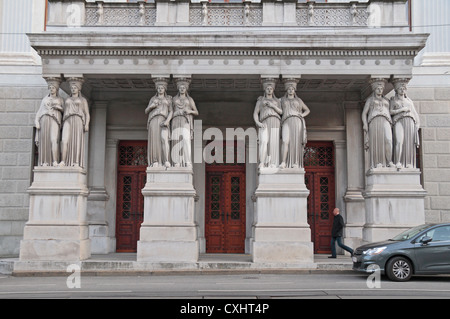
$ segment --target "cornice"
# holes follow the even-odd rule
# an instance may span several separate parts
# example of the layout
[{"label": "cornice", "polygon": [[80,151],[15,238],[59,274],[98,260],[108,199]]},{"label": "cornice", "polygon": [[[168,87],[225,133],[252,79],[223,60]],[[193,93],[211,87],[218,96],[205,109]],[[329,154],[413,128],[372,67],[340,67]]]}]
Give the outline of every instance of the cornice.
[{"label": "cornice", "polygon": [[190,34],[168,33],[123,34],[119,33],[52,33],[28,34],[32,47],[42,56],[71,56],[78,55],[101,56],[156,56],[230,56],[234,55],[245,56],[377,56],[390,56],[394,55],[407,56],[415,56],[424,48],[428,35],[422,34],[316,34],[289,32],[264,32],[241,34],[232,32],[219,34],[199,33]]}]

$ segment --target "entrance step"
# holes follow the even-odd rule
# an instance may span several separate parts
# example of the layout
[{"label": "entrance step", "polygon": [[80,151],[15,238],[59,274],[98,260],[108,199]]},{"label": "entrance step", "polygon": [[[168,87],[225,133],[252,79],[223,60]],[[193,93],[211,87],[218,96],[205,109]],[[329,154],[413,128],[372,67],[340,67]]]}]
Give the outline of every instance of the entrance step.
[{"label": "entrance step", "polygon": [[88,275],[137,275],[212,274],[224,272],[232,274],[241,273],[311,273],[319,271],[329,272],[334,271],[350,271],[352,267],[351,257],[341,256],[335,259],[328,259],[326,255],[314,255],[314,264],[300,264],[296,265],[280,264],[256,264],[252,262],[252,256],[244,254],[200,254],[198,262],[194,263],[160,263],[136,262],[136,253],[113,253],[105,255],[94,255],[88,260],[73,263],[57,261],[21,261],[17,258],[13,258],[0,260],[0,274],[20,276],[44,276],[55,275],[68,276],[67,267],[73,264],[80,266],[82,273]]}]

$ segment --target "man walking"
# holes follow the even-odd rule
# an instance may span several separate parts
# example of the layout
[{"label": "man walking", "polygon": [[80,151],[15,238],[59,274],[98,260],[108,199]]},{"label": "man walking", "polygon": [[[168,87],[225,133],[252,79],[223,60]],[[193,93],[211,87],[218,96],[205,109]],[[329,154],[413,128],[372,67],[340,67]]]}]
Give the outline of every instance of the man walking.
[{"label": "man walking", "polygon": [[340,214],[339,208],[335,208],[333,211],[334,219],[332,227],[331,251],[333,255],[328,258],[336,258],[336,250],[335,243],[337,242],[339,247],[340,247],[347,251],[352,255],[353,255],[353,251],[350,247],[346,246],[342,243],[343,228],[345,224],[343,218]]}]

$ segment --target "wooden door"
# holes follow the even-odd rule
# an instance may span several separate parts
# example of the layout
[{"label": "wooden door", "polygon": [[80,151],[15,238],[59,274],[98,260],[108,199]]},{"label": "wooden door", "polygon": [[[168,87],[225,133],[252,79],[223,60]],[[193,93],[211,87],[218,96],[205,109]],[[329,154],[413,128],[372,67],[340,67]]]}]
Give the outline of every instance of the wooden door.
[{"label": "wooden door", "polygon": [[212,170],[207,171],[206,178],[205,223],[206,253],[245,253],[245,219],[246,211],[245,202],[246,198],[245,193],[245,171],[239,169],[234,171],[232,167],[222,167],[216,167]]},{"label": "wooden door", "polygon": [[331,231],[333,220],[333,216],[332,212],[335,207],[335,188],[334,165],[334,151],[332,143],[322,142],[310,142],[305,149],[305,182],[306,186],[310,192],[307,202],[308,222],[311,228],[311,239],[314,244],[314,253],[321,254],[330,253]]},{"label": "wooden door", "polygon": [[137,252],[137,241],[139,240],[140,228],[143,221],[144,203],[144,199],[141,191],[144,187],[146,182],[146,171],[147,163],[146,159],[147,149],[147,141],[124,141],[119,144],[118,169],[117,192],[116,217],[116,252]]}]

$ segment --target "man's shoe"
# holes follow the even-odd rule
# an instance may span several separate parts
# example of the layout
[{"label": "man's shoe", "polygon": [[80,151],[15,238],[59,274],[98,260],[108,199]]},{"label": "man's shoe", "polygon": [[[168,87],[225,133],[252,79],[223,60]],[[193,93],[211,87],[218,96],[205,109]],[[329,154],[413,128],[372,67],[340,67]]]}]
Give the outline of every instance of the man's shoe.
[{"label": "man's shoe", "polygon": [[337,257],[335,256],[330,256],[327,258],[331,258],[335,259]]}]

